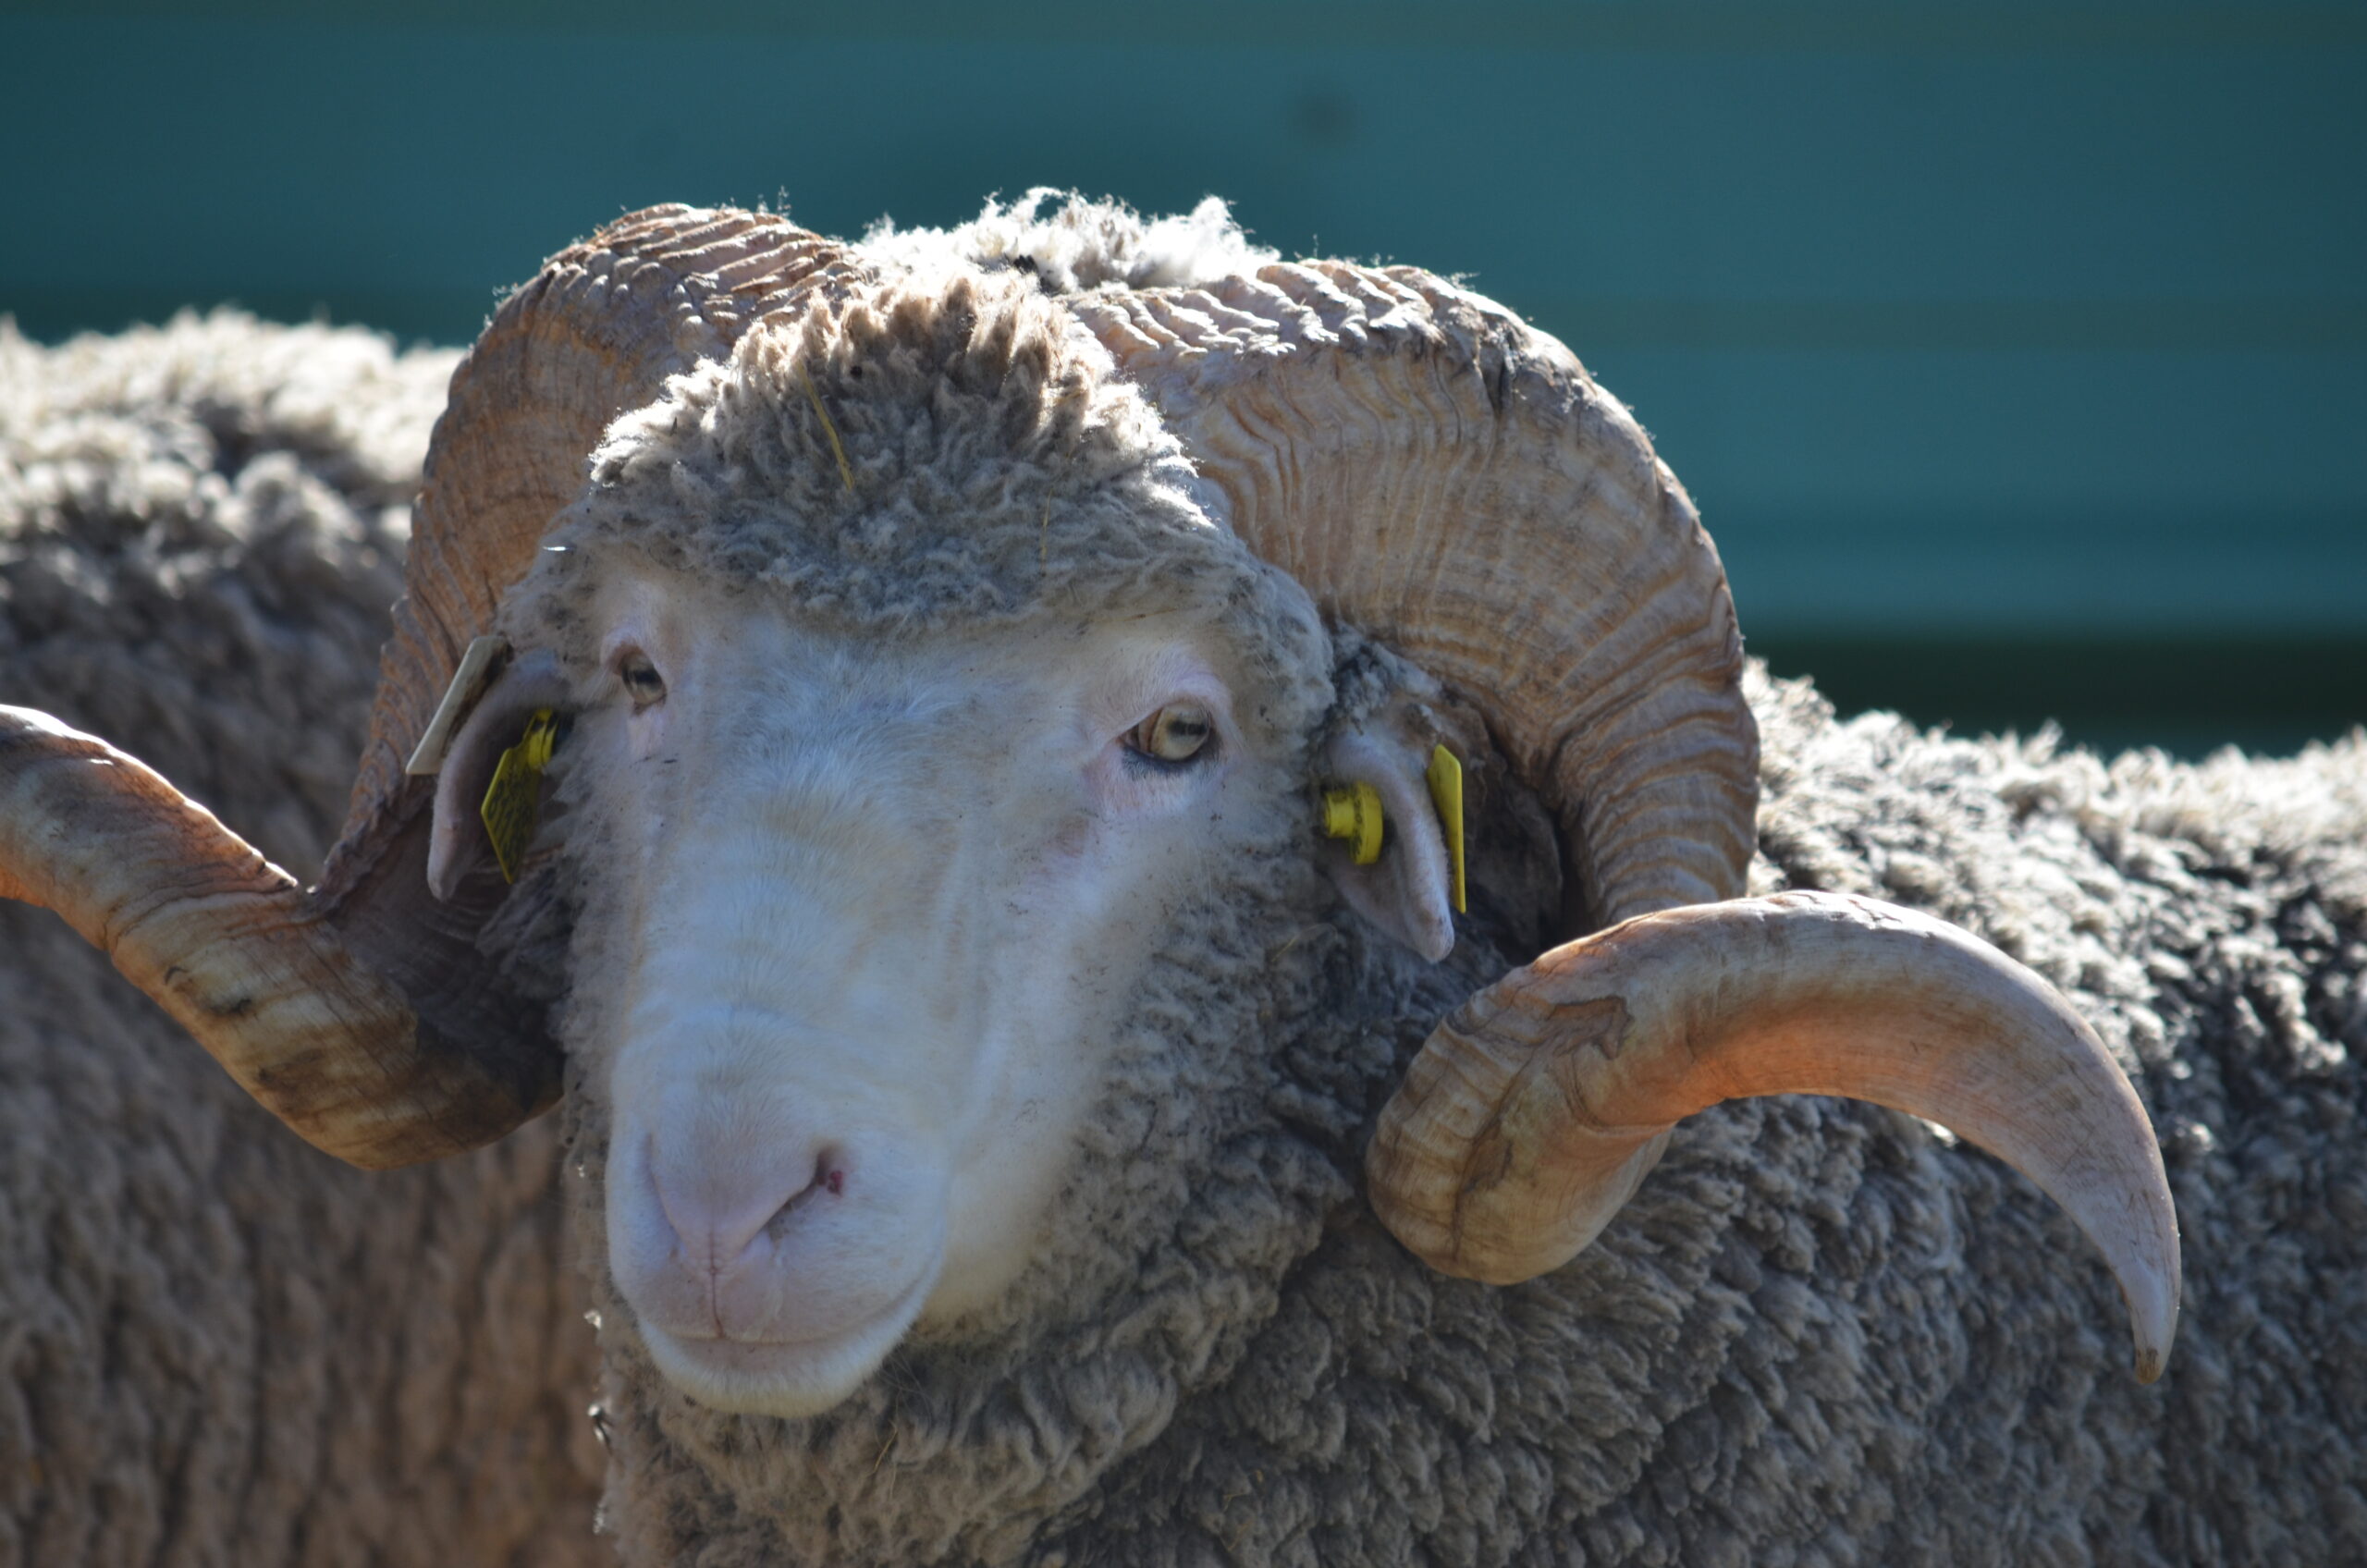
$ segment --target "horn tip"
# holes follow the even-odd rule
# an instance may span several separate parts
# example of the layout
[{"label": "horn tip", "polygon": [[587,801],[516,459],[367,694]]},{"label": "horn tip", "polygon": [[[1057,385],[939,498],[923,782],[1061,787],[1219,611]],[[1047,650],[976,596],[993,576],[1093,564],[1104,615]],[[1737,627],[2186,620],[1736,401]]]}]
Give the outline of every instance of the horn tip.
[{"label": "horn tip", "polygon": [[2139,1384],[2155,1383],[2165,1368],[2173,1343],[2179,1304],[2177,1264],[2173,1259],[2166,1268],[2145,1268],[2134,1279],[2124,1280],[2124,1292],[2130,1317],[2134,1354],[2134,1375]]}]

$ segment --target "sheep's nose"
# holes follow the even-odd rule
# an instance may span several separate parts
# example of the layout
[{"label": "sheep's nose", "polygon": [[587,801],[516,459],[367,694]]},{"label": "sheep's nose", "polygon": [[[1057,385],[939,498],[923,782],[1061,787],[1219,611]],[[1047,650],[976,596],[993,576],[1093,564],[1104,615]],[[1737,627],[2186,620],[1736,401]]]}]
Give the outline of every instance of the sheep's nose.
[{"label": "sheep's nose", "polygon": [[653,1157],[649,1166],[659,1207],[673,1231],[684,1267],[715,1281],[736,1271],[779,1221],[791,1223],[801,1209],[844,1194],[848,1171],[838,1149],[826,1147],[784,1153],[781,1158],[747,1161],[677,1162]]}]

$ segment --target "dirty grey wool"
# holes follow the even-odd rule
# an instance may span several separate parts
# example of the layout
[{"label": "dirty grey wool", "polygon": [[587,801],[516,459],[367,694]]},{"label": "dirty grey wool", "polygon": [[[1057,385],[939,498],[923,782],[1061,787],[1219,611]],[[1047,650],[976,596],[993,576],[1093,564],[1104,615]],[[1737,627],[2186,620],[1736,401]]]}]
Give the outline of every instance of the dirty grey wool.
[{"label": "dirty grey wool", "polygon": [[[1328,929],[1278,961],[1254,1117],[1189,1171],[1168,1224],[1106,1242],[1143,1259],[1136,1289],[1061,1321],[901,1352],[846,1407],[811,1424],[703,1415],[664,1389],[625,1335],[607,1334],[607,1402],[620,1427],[608,1502],[633,1562],[1000,1561],[1069,1564],[2261,1564],[2367,1561],[2367,1160],[2355,1132],[2367,1037],[2367,736],[2281,762],[2225,756],[2196,768],[2140,753],[2109,764],[2048,740],[1959,741],[1879,715],[1839,723],[1810,687],[1751,677],[1767,758],[1756,892],[1794,886],[1859,892],[1932,910],[1983,934],[2071,993],[2132,1076],[2158,1121],[2186,1243],[2186,1311],[2166,1378],[2138,1386],[2116,1287],[2073,1225],[2020,1176],[1906,1115],[1805,1096],[1728,1104],[1686,1122],[1623,1218],[1569,1268],[1502,1290],[1434,1275],[1379,1230],[1359,1195],[1356,1158],[1377,1103],[1456,986]],[[1239,1023],[1224,998],[1204,996],[1207,1026]],[[1113,1144],[1158,1147],[1137,1121]]]},{"label": "dirty grey wool", "polygon": [[[423,1170],[368,1176],[313,1152],[251,1103],[181,1032],[53,915],[0,902],[0,1563],[9,1568],[320,1564],[564,1564],[608,1559],[592,1533],[599,1454],[583,1414],[592,1382],[591,1344],[558,1252],[555,1132],[546,1123],[475,1158]],[[363,332],[276,328],[229,313],[47,349],[0,325],[0,703],[44,708],[141,756],[300,876],[311,873],[341,822],[400,565],[419,464],[455,355],[393,350]]]},{"label": "dirty grey wool", "polygon": [[[2367,1159],[2355,1126],[2367,1040],[2367,737],[2287,761],[2100,759],[2040,741],[1957,741],[1878,716],[1840,723],[1807,686],[1754,680],[1767,790],[1754,885],[1857,890],[1928,909],[1983,934],[2069,991],[2132,1074],[2160,1129],[2186,1247],[2186,1311],[2165,1379],[2136,1386],[2117,1292],[2082,1237],[2020,1177],[1906,1116],[1824,1099],[1747,1101],[1696,1117],[1601,1242],[1563,1271],[1503,1291],[1434,1276],[1382,1234],[1363,1205],[1357,1162],[1374,1113],[1436,1017],[1520,951],[1485,911],[1451,966],[1422,967],[1374,943],[1289,864],[1244,867],[1238,899],[1155,975],[1056,1219],[1118,1204],[1152,1222],[1085,1236],[1016,1287],[1030,1310],[908,1345],[839,1412],[799,1424],[701,1413],[660,1384],[607,1296],[588,1182],[570,1197],[602,1330],[612,1540],[633,1564],[1005,1561],[1053,1563],[2334,1563],[2367,1557]],[[468,1162],[366,1179],[302,1150],[50,916],[0,909],[0,1563],[548,1562],[584,1550],[586,1346],[559,1247],[548,1121]],[[0,700],[48,707],[141,753],[291,865],[310,864],[341,815],[409,488],[448,361],[396,360],[358,334],[287,334],[220,319],[46,356],[0,337]],[[1063,1299],[1060,1268],[1122,1286]]]},{"label": "dirty grey wool", "polygon": [[1047,1559],[1081,1563],[1338,1562],[2135,1564],[2345,1562],[2367,1560],[2367,1162],[2357,1130],[2367,1039],[2367,736],[2278,763],[2226,755],[2194,768],[2140,753],[2109,764],[2052,743],[1944,739],[1879,714],[1841,724],[1808,685],[1753,680],[1767,756],[1756,892],[1794,886],[1858,892],[1926,908],[1981,932],[2071,993],[2135,1080],[2161,1131],[2185,1243],[2186,1303],[2176,1352],[2161,1384],[2135,1384],[2118,1292],[2085,1240],[2027,1181],[1906,1116],[1845,1102],[1795,1097],[1726,1105],[1681,1126],[1662,1166],[1599,1244],[1557,1274],[1502,1292],[1434,1277],[1411,1262],[1351,1203],[1335,1209],[1234,1372],[1098,1490]]}]

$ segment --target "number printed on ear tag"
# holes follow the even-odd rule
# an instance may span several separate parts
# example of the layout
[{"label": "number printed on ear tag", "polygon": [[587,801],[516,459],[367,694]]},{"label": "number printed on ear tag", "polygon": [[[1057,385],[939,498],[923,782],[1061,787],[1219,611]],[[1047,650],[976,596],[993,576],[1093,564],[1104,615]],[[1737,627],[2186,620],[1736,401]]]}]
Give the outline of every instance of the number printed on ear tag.
[{"label": "number printed on ear tag", "polygon": [[533,713],[520,741],[501,754],[481,806],[481,816],[506,882],[514,883],[535,825],[539,808],[542,776],[557,742],[553,709],[540,709]]}]

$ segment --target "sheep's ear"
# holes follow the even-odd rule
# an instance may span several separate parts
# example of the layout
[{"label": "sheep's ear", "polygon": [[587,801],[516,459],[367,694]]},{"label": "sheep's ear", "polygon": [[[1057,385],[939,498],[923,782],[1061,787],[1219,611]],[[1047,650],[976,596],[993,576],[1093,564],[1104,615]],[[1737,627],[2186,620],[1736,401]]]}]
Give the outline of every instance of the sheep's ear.
[{"label": "sheep's ear", "polygon": [[1352,908],[1393,939],[1432,962],[1445,959],[1454,946],[1453,913],[1461,907],[1462,831],[1459,763],[1438,740],[1438,729],[1425,704],[1403,693],[1334,735],[1325,750],[1323,866]]},{"label": "sheep's ear", "polygon": [[570,694],[551,655],[537,651],[512,661],[497,674],[459,724],[435,767],[436,783],[427,870],[430,889],[437,900],[448,902],[474,873],[500,874],[482,812],[486,792],[504,753],[518,745],[539,710],[562,708]]}]

